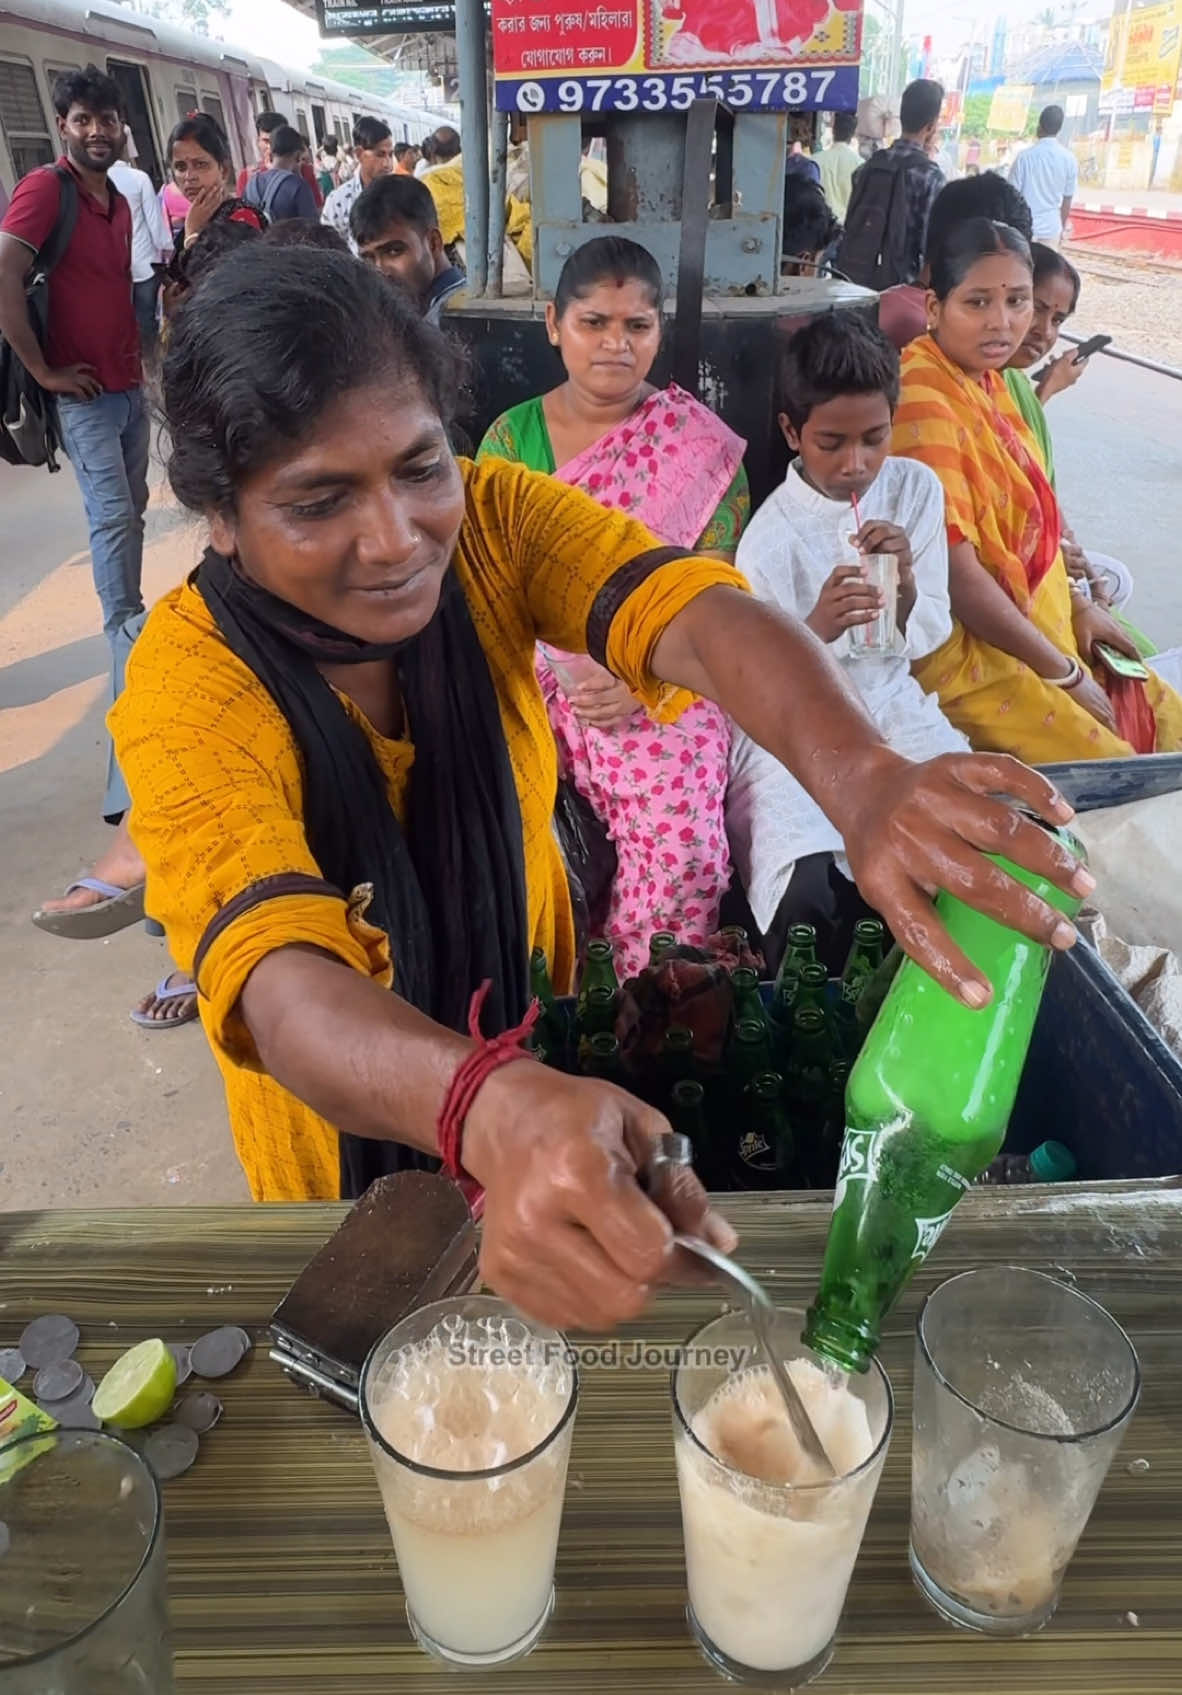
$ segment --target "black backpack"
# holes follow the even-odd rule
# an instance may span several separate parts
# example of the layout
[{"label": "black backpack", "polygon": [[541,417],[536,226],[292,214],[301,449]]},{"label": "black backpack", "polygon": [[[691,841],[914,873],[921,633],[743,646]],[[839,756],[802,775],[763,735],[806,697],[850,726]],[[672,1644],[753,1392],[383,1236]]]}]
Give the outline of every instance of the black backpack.
[{"label": "black backpack", "polygon": [[[6,340],[0,335],[0,460],[16,465],[46,466],[51,473],[60,470],[57,454],[63,450],[55,398],[35,382]],[[46,344],[49,311],[48,277],[70,244],[78,215],[77,186],[70,170],[53,166],[60,183],[59,209],[51,234],[37,254],[25,289],[30,322],[42,349]]]},{"label": "black backpack", "polygon": [[859,170],[854,180],[842,238],[835,259],[836,270],[853,283],[880,291],[911,279],[907,239],[908,211],[905,179],[908,162],[906,154],[894,148],[877,151]]}]

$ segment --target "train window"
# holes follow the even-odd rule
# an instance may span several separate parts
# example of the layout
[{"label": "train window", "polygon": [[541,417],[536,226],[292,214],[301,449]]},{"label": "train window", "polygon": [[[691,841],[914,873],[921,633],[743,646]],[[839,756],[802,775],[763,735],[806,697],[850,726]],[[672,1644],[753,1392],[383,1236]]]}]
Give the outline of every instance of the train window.
[{"label": "train window", "polygon": [[305,141],[309,141],[310,137],[307,114],[302,108],[296,108],[296,123],[298,131]]},{"label": "train window", "polygon": [[176,105],[178,118],[182,120],[188,117],[199,109],[196,89],[178,88],[175,92]]},{"label": "train window", "polygon": [[226,125],[223,107],[219,98],[203,94],[201,101],[202,110],[215,121],[222,130],[226,132]]},{"label": "train window", "polygon": [[314,131],[317,144],[321,144],[324,140],[327,132],[325,107],[312,104],[311,111]]},{"label": "train window", "polygon": [[11,155],[15,178],[20,178],[30,170],[53,161],[56,151],[48,128],[31,65],[0,59],[0,127]]}]

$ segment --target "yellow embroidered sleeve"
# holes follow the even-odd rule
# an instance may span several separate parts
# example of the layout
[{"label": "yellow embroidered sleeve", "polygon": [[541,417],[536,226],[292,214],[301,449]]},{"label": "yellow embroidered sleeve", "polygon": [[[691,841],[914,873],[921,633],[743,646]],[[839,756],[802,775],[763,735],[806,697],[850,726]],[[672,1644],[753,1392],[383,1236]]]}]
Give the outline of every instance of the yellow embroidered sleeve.
[{"label": "yellow embroidered sleeve", "polygon": [[[747,589],[743,575],[720,561],[671,552],[637,521],[599,506],[591,497],[552,478],[503,461],[493,460],[465,468],[469,514],[477,522],[465,530],[465,547],[482,553],[482,568],[509,577],[525,601],[537,640],[573,652],[588,652],[589,636],[599,621],[608,667],[629,685],[650,710],[668,714],[674,692],[651,672],[652,653],[669,622],[704,589],[721,584]],[[692,697],[680,694],[681,706]]]}]

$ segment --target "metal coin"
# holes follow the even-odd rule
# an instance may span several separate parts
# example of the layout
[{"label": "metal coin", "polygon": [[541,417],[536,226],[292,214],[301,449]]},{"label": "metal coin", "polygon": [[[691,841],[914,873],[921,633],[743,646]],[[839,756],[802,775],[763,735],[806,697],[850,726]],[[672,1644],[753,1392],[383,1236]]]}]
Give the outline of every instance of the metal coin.
[{"label": "metal coin", "polygon": [[53,1402],[38,1402],[40,1407],[64,1429],[101,1429],[101,1422],[94,1413],[90,1403],[91,1395],[77,1394],[65,1400]]},{"label": "metal coin", "polygon": [[0,1352],[0,1376],[11,1385],[15,1385],[24,1374],[27,1368],[25,1359],[19,1348],[2,1348]]},{"label": "metal coin", "polygon": [[201,1391],[188,1395],[174,1411],[174,1420],[201,1435],[210,1430],[220,1421],[224,1409],[220,1399],[208,1392]]},{"label": "metal coin", "polygon": [[69,1359],[40,1368],[34,1379],[34,1394],[40,1403],[62,1401],[74,1395],[83,1384],[85,1374],[82,1367],[76,1360]]},{"label": "metal coin", "polygon": [[21,1336],[19,1346],[26,1363],[35,1369],[64,1361],[72,1356],[79,1342],[79,1331],[77,1325],[65,1315],[46,1315],[31,1322]]},{"label": "metal coin", "polygon": [[176,1380],[178,1386],[186,1382],[192,1374],[192,1366],[190,1356],[190,1347],[186,1344],[167,1344],[176,1364],[177,1372]]},{"label": "metal coin", "polygon": [[197,1456],[200,1443],[196,1432],[184,1425],[168,1424],[156,1429],[145,1443],[145,1456],[160,1480],[167,1481],[189,1470]]},{"label": "metal coin", "polygon": [[242,1334],[237,1327],[226,1326],[205,1335],[192,1344],[190,1354],[192,1370],[195,1375],[208,1379],[216,1379],[227,1375],[233,1371],[241,1361],[247,1351],[243,1344]]},{"label": "metal coin", "polygon": [[253,1339],[247,1330],[239,1325],[232,1327],[242,1340],[245,1352],[250,1352],[254,1347]]}]

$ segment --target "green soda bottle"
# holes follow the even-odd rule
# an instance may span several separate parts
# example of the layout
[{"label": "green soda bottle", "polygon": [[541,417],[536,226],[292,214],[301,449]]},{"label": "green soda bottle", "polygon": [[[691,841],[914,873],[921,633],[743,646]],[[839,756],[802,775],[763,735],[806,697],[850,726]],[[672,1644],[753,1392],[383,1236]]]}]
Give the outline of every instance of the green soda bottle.
[{"label": "green soda bottle", "polygon": [[730,974],[733,992],[733,1005],[732,1020],[734,1024],[744,1021],[752,1021],[767,1029],[768,1025],[767,1013],[760,995],[757,973],[749,967],[738,967]]},{"label": "green soda bottle", "polygon": [[619,987],[614,960],[614,951],[611,944],[601,939],[588,943],[586,959],[579,986],[578,1009],[580,1017],[584,1017],[587,998],[594,989],[607,988],[613,996],[618,992]]},{"label": "green soda bottle", "polygon": [[596,1032],[590,1039],[584,1064],[585,1075],[625,1087],[618,1040],[614,1034],[607,1032]]},{"label": "green soda bottle", "polygon": [[660,1059],[660,1073],[664,1093],[669,1096],[679,1082],[693,1079],[694,1067],[694,1040],[692,1031],[685,1026],[669,1025],[664,1034]]},{"label": "green soda bottle", "polygon": [[787,1033],[791,1028],[791,1014],[795,1002],[800,971],[805,964],[816,963],[816,932],[813,926],[806,924],[795,924],[789,927],[788,942],[773,988],[772,1005],[772,1017]]},{"label": "green soda bottle", "polygon": [[578,1026],[580,1038],[589,1039],[599,1033],[614,1033],[616,1010],[616,993],[605,986],[596,986],[580,997],[578,1009]]},{"label": "green soda bottle", "polygon": [[756,1075],[747,1086],[742,1097],[740,1128],[732,1171],[735,1186],[740,1189],[771,1189],[784,1187],[793,1162],[793,1136],[783,1099],[783,1079],[775,1071],[765,1071]]},{"label": "green soda bottle", "polygon": [[657,968],[665,954],[677,945],[676,936],[672,931],[664,930],[659,930],[651,934],[648,965],[650,969]]},{"label": "green soda bottle", "polygon": [[860,920],[855,924],[853,941],[841,977],[841,999],[851,1005],[856,1005],[866,984],[883,960],[885,950],[883,924],[877,920]]},{"label": "green soda bottle", "polygon": [[747,930],[741,926],[725,926],[719,933],[720,937],[726,943],[726,951],[741,959],[745,951],[749,951],[749,940]]},{"label": "green soda bottle", "polygon": [[[909,958],[900,967],[849,1079],[846,1102],[845,1132],[819,1294],[809,1311],[804,1338],[809,1346],[848,1371],[865,1371],[880,1340],[880,1325],[913,1273],[933,1248],[961,1196],[999,1153],[1016,1096],[1049,966],[1050,951],[942,891],[935,904],[949,935],[991,982],[995,997],[984,1010],[971,1010],[946,993]],[[1058,910],[1073,918],[1083,902],[999,857],[994,862]],[[1068,831],[1051,832],[1083,862],[1084,850]]]},{"label": "green soda bottle", "polygon": [[835,1058],[834,1043],[823,1012],[818,1007],[797,1005],[793,1021],[793,1038],[785,1081],[785,1095],[797,1133],[799,1158],[816,1185],[819,1181],[815,1174],[820,1164],[820,1149],[829,1095],[829,1074]]},{"label": "green soda bottle", "polygon": [[693,1162],[699,1176],[704,1180],[709,1159],[709,1129],[705,1111],[704,1091],[700,1082],[690,1078],[683,1078],[674,1083],[670,1094],[669,1120],[673,1130],[688,1137],[693,1150]]},{"label": "green soda bottle", "polygon": [[856,1055],[861,1041],[857,1019],[857,1007],[864,991],[882,962],[885,950],[883,925],[878,920],[860,920],[855,924],[853,941],[842,973],[840,994],[833,1009],[836,1030],[842,1051],[851,1064]]},{"label": "green soda bottle", "polygon": [[530,984],[532,997],[539,1003],[541,1011],[534,1028],[531,1045],[543,1062],[558,1067],[562,1065],[568,1041],[569,1027],[565,1009],[560,1006],[554,993],[545,951],[539,947],[532,951],[530,961]]},{"label": "green soda bottle", "polygon": [[734,1026],[726,1048],[725,1061],[728,1082],[732,1095],[740,1095],[757,1074],[772,1070],[771,1044],[766,1026],[753,1020],[742,1020]]},{"label": "green soda bottle", "polygon": [[823,964],[813,961],[803,965],[799,974],[797,993],[793,1009],[794,1013],[802,1009],[816,1009],[828,1020],[828,974]]}]

